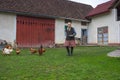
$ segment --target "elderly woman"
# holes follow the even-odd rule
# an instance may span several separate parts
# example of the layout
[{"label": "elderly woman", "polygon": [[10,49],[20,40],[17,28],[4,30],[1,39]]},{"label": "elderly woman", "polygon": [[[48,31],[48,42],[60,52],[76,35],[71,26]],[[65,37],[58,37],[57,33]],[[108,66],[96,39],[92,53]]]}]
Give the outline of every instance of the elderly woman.
[{"label": "elderly woman", "polygon": [[66,29],[65,27],[65,32],[66,38],[64,46],[66,47],[67,52],[68,56],[72,56],[73,54],[73,49],[75,46],[75,38],[76,32],[74,28],[72,27],[71,22],[68,22]]}]

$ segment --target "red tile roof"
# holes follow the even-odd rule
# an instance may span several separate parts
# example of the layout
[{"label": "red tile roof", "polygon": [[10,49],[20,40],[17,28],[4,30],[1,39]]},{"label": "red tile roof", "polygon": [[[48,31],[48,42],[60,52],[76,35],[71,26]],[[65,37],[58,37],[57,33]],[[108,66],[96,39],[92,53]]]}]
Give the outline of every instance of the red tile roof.
[{"label": "red tile roof", "polygon": [[90,13],[86,16],[89,17],[90,17],[100,14],[107,12],[111,11],[110,10],[110,8],[116,0],[112,0],[110,1],[109,1],[105,3],[103,3],[97,6],[96,8],[89,12]]},{"label": "red tile roof", "polygon": [[67,0],[0,0],[0,11],[6,12],[10,12],[14,13],[12,12],[19,14],[31,15],[36,16],[41,16],[54,17],[52,18],[56,17],[71,18],[76,19],[80,19],[85,20],[85,17],[88,13],[90,11],[93,9],[90,5],[88,5],[80,3],[74,2]]}]

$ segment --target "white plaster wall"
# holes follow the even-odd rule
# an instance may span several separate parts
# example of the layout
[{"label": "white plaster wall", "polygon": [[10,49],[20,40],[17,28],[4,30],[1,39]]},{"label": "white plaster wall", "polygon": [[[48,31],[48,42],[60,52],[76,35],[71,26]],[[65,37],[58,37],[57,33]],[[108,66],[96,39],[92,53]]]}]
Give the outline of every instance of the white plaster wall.
[{"label": "white plaster wall", "polygon": [[64,20],[60,19],[56,19],[55,22],[55,43],[60,44],[64,43],[65,37],[64,28],[64,24],[65,26]]},{"label": "white plaster wall", "polygon": [[[58,44],[63,44],[65,40],[65,34],[64,29],[65,23],[64,19],[56,19],[55,24],[55,43]],[[72,27],[74,27],[77,34],[76,37],[81,38],[81,29],[87,29],[87,26],[82,26],[80,21],[72,21]]]},{"label": "white plaster wall", "polygon": [[[111,35],[113,32],[113,36],[111,36],[109,37],[114,38],[114,37],[115,35],[115,39],[113,39],[113,42],[112,40],[109,42],[115,43],[119,43],[120,45],[120,21],[117,21],[117,15],[116,17],[117,13],[117,10],[115,9],[113,9],[113,13],[112,11],[114,18],[114,22],[113,26],[115,26],[111,28]],[[114,27],[115,27],[115,28],[114,29]],[[113,30],[115,31],[112,31]]]},{"label": "white plaster wall", "polygon": [[88,31],[88,43],[96,43],[97,45],[97,28],[100,27],[108,26],[108,43],[120,43],[120,22],[118,21],[116,21],[116,9],[112,9],[111,12],[107,13],[97,16],[96,16],[92,18],[92,22],[89,24]]},{"label": "white plaster wall", "polygon": [[5,40],[8,42],[10,42],[12,45],[13,43],[16,38],[16,15],[15,14],[1,13],[0,14],[0,39]]},{"label": "white plaster wall", "polygon": [[79,21],[72,21],[72,25],[75,29],[77,34],[76,37],[81,38],[81,29],[87,29],[89,27],[81,25],[81,22]]}]

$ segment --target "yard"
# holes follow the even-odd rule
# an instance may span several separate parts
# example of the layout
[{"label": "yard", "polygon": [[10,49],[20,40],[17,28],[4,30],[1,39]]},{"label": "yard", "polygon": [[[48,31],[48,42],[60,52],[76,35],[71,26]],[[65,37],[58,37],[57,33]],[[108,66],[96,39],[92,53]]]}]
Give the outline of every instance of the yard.
[{"label": "yard", "polygon": [[66,56],[66,50],[63,48],[47,48],[45,54],[44,53],[41,57],[37,54],[30,54],[29,50],[27,49],[22,50],[21,54],[20,55],[16,55],[14,51],[11,56],[2,56],[0,51],[0,80],[120,80],[120,58],[113,58],[107,57],[107,53],[116,49],[118,47],[86,47],[82,46],[84,47],[76,47],[74,51],[74,55],[72,56]]}]

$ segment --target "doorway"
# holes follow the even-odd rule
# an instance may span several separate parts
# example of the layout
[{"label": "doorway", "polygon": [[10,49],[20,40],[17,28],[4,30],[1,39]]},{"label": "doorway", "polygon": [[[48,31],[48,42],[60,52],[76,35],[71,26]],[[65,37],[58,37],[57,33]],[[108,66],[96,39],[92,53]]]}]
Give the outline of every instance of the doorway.
[{"label": "doorway", "polygon": [[88,34],[87,30],[88,29],[81,29],[81,45],[87,45],[87,32]]}]

